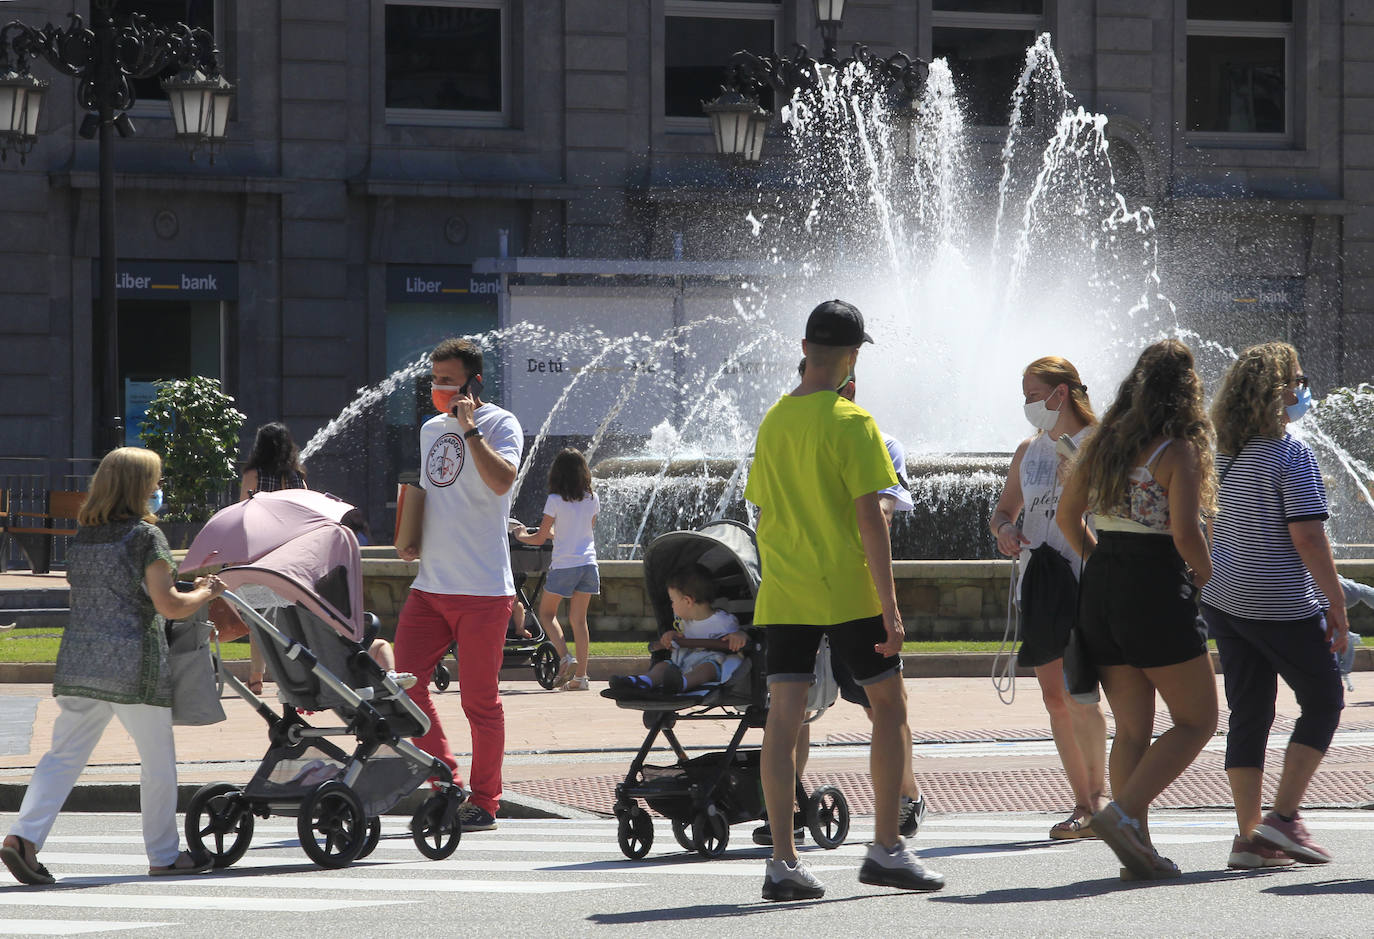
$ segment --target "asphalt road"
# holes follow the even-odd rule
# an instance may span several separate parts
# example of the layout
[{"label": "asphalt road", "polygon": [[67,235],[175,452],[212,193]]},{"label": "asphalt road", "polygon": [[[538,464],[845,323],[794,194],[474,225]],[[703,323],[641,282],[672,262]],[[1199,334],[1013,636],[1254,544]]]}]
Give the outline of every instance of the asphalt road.
[{"label": "asphalt road", "polygon": [[665,822],[659,821],[654,849],[644,861],[629,862],[618,852],[613,821],[502,821],[499,831],[468,834],[448,861],[426,862],[410,842],[403,818],[387,818],[382,842],[373,856],[342,871],[320,871],[300,851],[291,819],[260,820],[251,850],[234,868],[194,878],[148,879],[136,814],[63,815],[41,857],[60,881],[48,889],[0,885],[0,935],[292,936],[297,937],[456,935],[582,935],[739,936],[769,933],[872,936],[895,930],[914,935],[1041,936],[1087,935],[1160,936],[1275,934],[1290,936],[1369,936],[1374,912],[1374,882],[1369,875],[1374,812],[1314,811],[1308,825],[1338,857],[1331,865],[1254,873],[1225,871],[1232,821],[1226,813],[1180,811],[1157,814],[1151,823],[1157,845],[1187,872],[1182,880],[1147,884],[1122,883],[1109,849],[1097,842],[1054,843],[1043,840],[1050,816],[989,814],[930,817],[917,842],[926,860],[948,876],[948,887],[939,894],[913,895],[863,886],[856,881],[868,819],[857,818],[850,842],[829,853],[812,848],[806,856],[829,890],[821,902],[767,905],[759,901],[764,852],[750,843],[750,825],[735,826],[726,858],[702,862],[679,851]]}]

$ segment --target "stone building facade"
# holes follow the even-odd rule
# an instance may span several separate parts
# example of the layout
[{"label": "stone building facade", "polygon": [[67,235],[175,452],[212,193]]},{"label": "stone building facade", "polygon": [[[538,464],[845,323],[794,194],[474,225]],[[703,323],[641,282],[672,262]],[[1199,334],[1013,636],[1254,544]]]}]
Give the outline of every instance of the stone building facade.
[{"label": "stone building facade", "polygon": [[[158,102],[144,102],[131,113],[139,135],[116,142],[122,359],[131,407],[158,370],[219,375],[253,424],[283,418],[303,440],[426,342],[439,322],[471,332],[499,325],[490,280],[468,266],[498,254],[503,231],[512,257],[670,259],[680,232],[687,261],[719,252],[708,233],[739,210],[738,189],[755,186],[719,164],[705,120],[687,113],[719,51],[749,41],[820,43],[811,4],[794,0],[353,0],[122,0],[120,9],[194,17],[214,28],[238,92],[226,145],[214,163],[187,161]],[[1122,185],[1154,208],[1167,234],[1161,265],[1186,256],[1190,270],[1228,273],[1188,288],[1228,318],[1234,342],[1280,333],[1296,341],[1321,388],[1369,379],[1374,358],[1374,0],[850,0],[841,37],[885,53],[948,54],[974,87],[1005,78],[1010,47],[1042,30],[1053,33],[1068,85],[1082,105],[1108,114]],[[35,151],[0,168],[0,456],[85,457],[94,451],[98,362],[105,338],[92,332],[97,215],[96,146],[76,134],[82,118],[69,81],[33,66],[52,82]],[[410,440],[371,418],[357,425],[357,442],[316,470],[331,490],[368,506],[374,525],[385,523],[386,491]],[[23,0],[4,5],[7,16],[36,24],[86,10],[85,0]]]}]

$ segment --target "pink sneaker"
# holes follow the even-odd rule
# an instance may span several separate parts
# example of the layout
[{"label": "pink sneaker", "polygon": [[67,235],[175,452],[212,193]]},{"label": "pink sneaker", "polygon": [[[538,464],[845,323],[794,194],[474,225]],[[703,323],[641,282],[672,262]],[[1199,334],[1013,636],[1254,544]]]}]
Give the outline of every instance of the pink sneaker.
[{"label": "pink sneaker", "polygon": [[1271,811],[1263,817],[1261,824],[1250,834],[1251,841],[1281,850],[1297,861],[1312,864],[1321,864],[1331,861],[1333,856],[1327,849],[1315,843],[1305,827],[1299,814],[1295,813],[1291,821],[1284,822],[1276,812]]},{"label": "pink sneaker", "polygon": [[1239,870],[1249,870],[1293,865],[1294,860],[1282,851],[1238,835],[1234,837],[1228,861],[1228,868]]}]

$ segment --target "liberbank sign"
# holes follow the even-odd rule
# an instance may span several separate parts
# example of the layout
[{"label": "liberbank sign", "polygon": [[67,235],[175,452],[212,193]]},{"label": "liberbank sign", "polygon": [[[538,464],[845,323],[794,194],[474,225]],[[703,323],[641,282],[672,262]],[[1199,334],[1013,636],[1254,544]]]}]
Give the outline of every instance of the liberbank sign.
[{"label": "liberbank sign", "polygon": [[[145,261],[119,260],[116,270],[116,295],[118,299],[145,299],[169,301],[206,300],[215,301],[232,301],[238,298],[238,283],[237,264],[233,262],[191,261]],[[97,262],[93,262],[93,275],[94,295],[99,298],[101,286]]]}]

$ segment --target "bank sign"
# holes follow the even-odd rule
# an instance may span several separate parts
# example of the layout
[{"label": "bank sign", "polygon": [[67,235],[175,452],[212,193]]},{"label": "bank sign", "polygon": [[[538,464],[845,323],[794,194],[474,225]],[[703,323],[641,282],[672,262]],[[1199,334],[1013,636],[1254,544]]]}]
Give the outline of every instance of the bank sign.
[{"label": "bank sign", "polygon": [[[186,300],[211,300],[228,301],[237,299],[237,265],[231,262],[175,261],[141,261],[119,260],[116,270],[116,296],[120,299]],[[99,298],[101,291],[98,262],[93,262],[94,295]]]},{"label": "bank sign", "polygon": [[387,265],[387,303],[447,303],[488,300],[494,303],[499,290],[499,275],[473,274],[469,266]]}]

